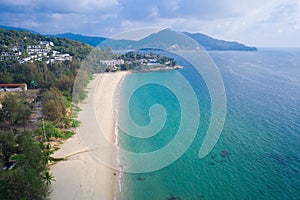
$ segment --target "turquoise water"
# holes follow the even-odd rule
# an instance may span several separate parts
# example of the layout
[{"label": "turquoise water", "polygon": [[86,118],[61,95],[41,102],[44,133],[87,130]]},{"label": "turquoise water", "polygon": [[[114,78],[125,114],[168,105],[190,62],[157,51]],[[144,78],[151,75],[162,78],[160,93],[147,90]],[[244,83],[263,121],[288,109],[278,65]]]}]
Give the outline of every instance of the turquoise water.
[{"label": "turquoise water", "polygon": [[[156,171],[145,173],[124,173],[122,177],[122,199],[135,200],[163,200],[168,198],[189,200],[198,199],[300,199],[300,50],[278,50],[266,49],[255,52],[209,52],[211,56],[219,69],[225,85],[227,100],[227,116],[222,134],[212,152],[206,157],[202,159],[198,158],[199,149],[208,127],[211,108],[208,90],[202,79],[187,62],[175,56],[178,63],[186,66],[184,70],[163,72],[139,73],[132,74],[124,80],[123,91],[137,80],[151,77],[172,80],[175,73],[180,72],[189,80],[197,96],[201,114],[200,125],[196,136],[188,150],[177,160],[167,167]],[[152,104],[161,104],[167,110],[167,120],[163,129],[156,135],[148,139],[140,139],[131,137],[125,134],[119,134],[121,148],[134,152],[143,153],[158,150],[171,141],[179,127],[180,107],[175,95],[166,88],[155,84],[149,84],[136,91],[131,98],[129,106],[132,119],[141,126],[147,125],[150,121],[148,111]]]}]

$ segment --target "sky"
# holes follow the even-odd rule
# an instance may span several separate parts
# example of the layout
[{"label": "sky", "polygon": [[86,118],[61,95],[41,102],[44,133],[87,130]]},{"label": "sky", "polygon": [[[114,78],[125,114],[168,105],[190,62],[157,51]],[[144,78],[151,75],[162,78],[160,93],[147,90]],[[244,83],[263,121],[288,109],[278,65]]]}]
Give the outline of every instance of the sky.
[{"label": "sky", "polygon": [[248,45],[260,47],[300,47],[300,0],[225,0],[47,0],[0,0],[0,25],[28,28],[44,34],[48,34],[70,32],[93,36],[103,36],[108,37],[121,32],[138,28],[151,27],[155,27],[170,28],[177,31],[183,32],[183,31],[195,33],[200,32],[219,39],[241,42]]}]

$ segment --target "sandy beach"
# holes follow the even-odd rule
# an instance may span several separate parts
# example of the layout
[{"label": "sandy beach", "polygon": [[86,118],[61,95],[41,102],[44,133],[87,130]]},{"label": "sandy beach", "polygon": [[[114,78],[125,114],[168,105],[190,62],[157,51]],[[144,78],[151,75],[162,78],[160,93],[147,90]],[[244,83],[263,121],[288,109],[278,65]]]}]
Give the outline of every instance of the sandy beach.
[{"label": "sandy beach", "polygon": [[66,161],[61,161],[50,167],[51,171],[54,176],[56,181],[52,182],[52,188],[51,199],[55,200],[68,199],[107,199],[105,200],[114,199],[114,194],[118,184],[118,171],[109,167],[96,156],[95,152],[103,156],[112,163],[116,164],[117,152],[114,151],[109,144],[114,144],[115,140],[115,135],[114,131],[115,123],[113,116],[114,92],[120,82],[128,72],[119,72],[113,73],[97,74],[88,86],[88,97],[79,106],[83,110],[79,112],[78,118],[81,122],[81,126],[77,128],[76,133],[73,137],[66,141],[59,150],[55,152],[54,157],[58,158],[63,157],[67,157]]}]

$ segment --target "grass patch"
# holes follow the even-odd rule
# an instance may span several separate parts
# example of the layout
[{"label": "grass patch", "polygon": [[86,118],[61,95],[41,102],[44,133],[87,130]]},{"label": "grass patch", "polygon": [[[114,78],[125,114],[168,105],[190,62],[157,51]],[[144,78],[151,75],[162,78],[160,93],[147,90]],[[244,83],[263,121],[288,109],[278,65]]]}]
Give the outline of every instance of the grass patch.
[{"label": "grass patch", "polygon": [[73,128],[77,128],[80,124],[80,121],[75,119],[72,119],[72,123],[71,127]]},{"label": "grass patch", "polygon": [[63,132],[63,137],[61,138],[66,139],[71,138],[74,134],[74,132],[72,131],[66,130],[68,131],[63,131],[62,134]]}]

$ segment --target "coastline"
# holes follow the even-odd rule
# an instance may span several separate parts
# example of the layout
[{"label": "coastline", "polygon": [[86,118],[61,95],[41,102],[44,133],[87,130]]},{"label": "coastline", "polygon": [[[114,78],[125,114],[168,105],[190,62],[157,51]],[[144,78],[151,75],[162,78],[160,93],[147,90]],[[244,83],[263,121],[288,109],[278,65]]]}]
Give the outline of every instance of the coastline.
[{"label": "coastline", "polygon": [[180,65],[176,65],[172,67],[161,67],[161,66],[159,67],[147,68],[135,70],[136,69],[130,70],[129,71],[131,72],[137,72],[135,73],[143,72],[154,72],[165,71],[169,71],[173,70],[182,69],[185,67]]},{"label": "coastline", "polygon": [[[112,144],[117,145],[117,133],[115,133],[115,121],[113,116],[114,110],[113,104],[115,103],[114,97],[115,91],[120,83],[129,72],[117,72],[115,73],[105,73],[95,75],[93,80],[91,80],[88,86],[88,95],[87,99],[80,103],[79,107],[83,110],[79,113],[78,118],[82,124],[76,131],[75,135],[64,143],[59,150],[55,152],[54,157],[67,157],[66,161],[61,161],[51,166],[51,172],[54,176],[56,181],[52,182],[52,192],[50,196],[52,200],[61,199],[113,199],[117,192],[115,191],[118,187],[120,183],[120,175],[118,171],[108,167],[90,153],[94,151],[91,147],[99,150],[105,154],[104,156],[112,163],[117,163],[118,153],[114,151],[106,144],[108,140]],[[94,134],[99,134],[99,127],[107,141],[105,142],[98,137]]]}]

